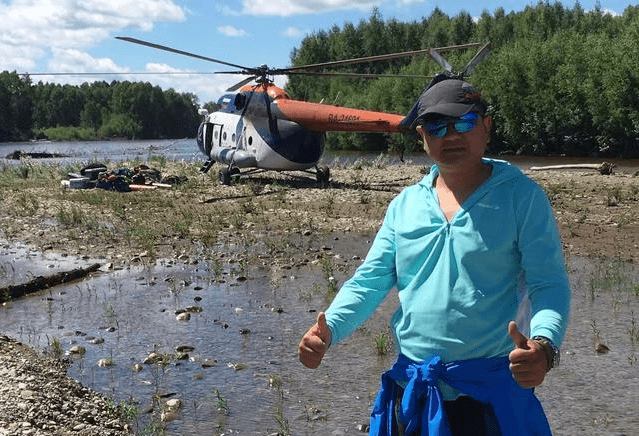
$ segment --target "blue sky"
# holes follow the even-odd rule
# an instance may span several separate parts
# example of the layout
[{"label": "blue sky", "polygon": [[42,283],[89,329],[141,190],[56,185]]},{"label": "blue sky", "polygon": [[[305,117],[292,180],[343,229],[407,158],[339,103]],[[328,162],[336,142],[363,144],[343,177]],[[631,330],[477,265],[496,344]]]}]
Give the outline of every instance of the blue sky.
[{"label": "blue sky", "polygon": [[[197,95],[201,103],[217,99],[231,85],[243,77],[219,75],[131,75],[136,72],[208,72],[224,70],[226,67],[116,40],[114,36],[128,36],[248,67],[266,64],[272,67],[289,67],[290,53],[307,34],[349,22],[356,24],[370,17],[373,7],[378,8],[384,20],[395,19],[407,22],[427,17],[436,6],[452,17],[464,10],[477,17],[485,10],[491,12],[502,6],[506,12],[519,11],[537,1],[510,0],[458,2],[439,0],[139,0],[0,0],[0,71],[16,71],[20,73],[112,73],[107,76],[32,76],[33,81],[79,84],[95,80],[124,80],[147,81],[164,89],[172,88],[179,92],[191,92]],[[599,0],[602,10],[612,14],[621,14],[630,2],[615,0]],[[594,8],[596,0],[583,0],[579,2],[586,11]],[[565,7],[573,7],[575,2],[561,2]],[[275,82],[283,86],[284,77]]]}]

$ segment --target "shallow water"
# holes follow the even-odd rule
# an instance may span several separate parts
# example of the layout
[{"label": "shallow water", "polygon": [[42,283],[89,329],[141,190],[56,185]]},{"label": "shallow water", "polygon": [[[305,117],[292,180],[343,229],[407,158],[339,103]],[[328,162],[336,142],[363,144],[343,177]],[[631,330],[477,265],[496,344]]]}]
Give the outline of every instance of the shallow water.
[{"label": "shallow water", "polygon": [[[240,265],[229,263],[220,271],[217,265],[161,262],[155,265],[101,273],[89,279],[63,285],[0,306],[0,331],[36,347],[45,348],[57,337],[65,351],[78,344],[87,349],[82,358],[73,355],[69,374],[95,390],[122,400],[133,398],[144,413],[151,407],[156,393],[180,399],[185,403],[175,419],[167,424],[167,435],[231,434],[266,435],[289,429],[292,435],[362,434],[359,426],[366,425],[381,373],[394,362],[394,353],[378,356],[373,339],[387,332],[386,326],[397,300],[392,294],[367,323],[342,344],[334,345],[321,367],[314,371],[303,368],[296,358],[298,340],[328,303],[325,294],[327,282],[311,255],[286,268],[274,269],[266,257],[260,267],[242,271]],[[636,265],[569,258],[573,291],[572,317],[563,349],[562,365],[550,373],[547,380],[537,391],[556,435],[634,435],[639,425],[636,410],[639,403],[639,269]],[[137,141],[117,142],[0,144],[0,165],[20,163],[2,158],[15,150],[68,154],[72,157],[43,160],[53,163],[147,159],[152,156],[199,162],[203,160],[193,139],[178,141]],[[50,275],[105,260],[64,257],[32,252],[24,246],[9,246],[0,240],[0,285],[23,283],[38,275]],[[370,236],[295,241],[311,254],[330,246],[338,272],[335,277],[340,284],[351,274],[368,251]],[[167,366],[147,365],[138,373],[131,368],[154,351],[172,353],[180,345],[194,346],[188,360],[174,361]],[[601,162],[595,159],[508,158],[521,168],[562,163]],[[176,321],[174,311],[190,306],[203,308],[188,321]],[[358,155],[326,155],[327,165],[355,159]],[[595,353],[596,338],[611,348],[607,354]],[[99,359],[112,359],[115,365],[105,368],[96,366]],[[151,414],[143,413],[138,418],[140,429],[150,420]],[[636,160],[619,163],[621,169],[638,167]],[[90,338],[104,338],[101,344],[92,344]],[[422,153],[410,159],[426,159]],[[231,252],[233,247],[218,247]]]},{"label": "shallow water", "polygon": [[115,162],[127,160],[139,160],[146,161],[150,158],[161,156],[170,160],[202,160],[203,156],[198,149],[195,139],[187,138],[178,140],[102,141],[80,141],[64,142],[42,141],[6,143],[0,143],[0,163],[11,165],[19,164],[19,160],[7,159],[7,156],[17,151],[25,153],[47,153],[58,156],[36,160],[42,163],[69,164],[79,162],[105,162],[110,161]]},{"label": "shallow water", "polygon": [[[336,347],[322,369],[314,372],[303,369],[296,358],[296,348],[301,335],[328,302],[319,290],[326,283],[317,267],[308,266],[272,271],[268,265],[245,274],[230,264],[216,280],[215,271],[205,262],[195,265],[161,262],[155,266],[100,273],[93,278],[60,286],[5,304],[0,310],[0,331],[36,347],[47,348],[54,338],[59,339],[65,352],[79,344],[87,349],[83,357],[71,356],[73,363],[68,373],[86,385],[120,400],[134,398],[143,410],[152,405],[154,393],[171,394],[185,403],[178,418],[168,424],[168,434],[195,435],[215,428],[236,430],[244,434],[265,434],[281,430],[276,417],[281,415],[298,434],[317,434],[320,428],[341,429],[345,432],[357,431],[356,426],[367,422],[366,412],[377,385],[380,372],[390,364],[391,356],[379,357],[374,354],[372,333],[362,330],[349,345]],[[81,260],[34,253],[23,247],[5,247],[0,252],[0,267],[10,283],[18,283],[39,275],[85,266],[95,260]],[[187,360],[174,361],[163,369],[158,365],[144,365],[142,372],[133,372],[132,365],[143,361],[152,351],[171,353],[181,344],[194,347]],[[368,356],[354,365],[344,365],[341,357],[354,347]],[[190,306],[199,306],[203,311],[192,314],[190,321],[177,321],[175,311]],[[115,365],[105,368],[96,366],[99,359],[112,359]],[[228,407],[228,414],[218,410],[221,401],[217,392]],[[317,245],[340,244],[333,241],[316,241]],[[94,338],[104,338],[103,344],[91,344]],[[142,415],[140,419],[142,426],[149,416]],[[212,367],[203,367],[202,362],[214,363]],[[382,325],[372,320],[371,326]]]},{"label": "shallow water", "polygon": [[[334,346],[318,371],[305,370],[295,357],[300,337],[327,303],[324,290],[327,284],[319,267],[300,260],[297,266],[273,271],[266,258],[262,267],[242,272],[237,265],[227,264],[222,272],[203,262],[195,265],[161,262],[155,265],[101,273],[93,278],[57,287],[8,303],[0,309],[0,331],[37,347],[46,348],[53,338],[59,339],[65,352],[77,344],[87,348],[83,358],[73,357],[69,374],[88,386],[118,400],[135,399],[143,412],[149,409],[156,393],[184,401],[177,418],[167,424],[167,435],[194,435],[230,432],[251,435],[267,435],[288,429],[295,435],[337,434],[362,434],[360,425],[366,425],[381,373],[395,361],[393,353],[381,357],[375,351],[374,338],[387,331],[386,326],[397,300],[391,294],[368,322],[343,343]],[[570,259],[573,294],[572,318],[564,345],[562,364],[537,391],[556,435],[608,435],[633,434],[639,425],[636,410],[639,399],[639,365],[636,344],[639,340],[639,272],[637,266],[615,262],[603,263],[575,257]],[[89,264],[93,259],[59,258],[5,245],[0,251],[0,269],[10,282]],[[310,249],[329,246],[342,266],[336,279],[341,283],[359,263],[369,244],[366,236],[356,240],[330,239],[309,242]],[[181,344],[194,347],[187,360],[173,361],[165,367],[146,364],[141,372],[132,371],[133,363],[140,363],[152,351],[171,353]],[[175,310],[195,305],[203,308],[188,321],[176,321]],[[597,354],[594,350],[596,336],[611,349],[607,354]],[[105,368],[96,366],[99,359],[112,359],[115,365]],[[141,428],[151,417],[145,412],[138,417]],[[90,338],[104,338],[103,344],[91,344]],[[202,362],[214,364],[204,368]]]}]

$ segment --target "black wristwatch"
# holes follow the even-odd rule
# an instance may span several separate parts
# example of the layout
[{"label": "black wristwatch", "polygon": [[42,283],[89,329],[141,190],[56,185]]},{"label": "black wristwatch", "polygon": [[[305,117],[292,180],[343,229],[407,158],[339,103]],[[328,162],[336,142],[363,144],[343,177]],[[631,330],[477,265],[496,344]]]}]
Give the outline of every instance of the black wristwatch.
[{"label": "black wristwatch", "polygon": [[537,335],[530,339],[540,344],[546,354],[548,366],[547,372],[553,368],[559,365],[560,361],[560,351],[558,347],[548,338],[544,336]]}]

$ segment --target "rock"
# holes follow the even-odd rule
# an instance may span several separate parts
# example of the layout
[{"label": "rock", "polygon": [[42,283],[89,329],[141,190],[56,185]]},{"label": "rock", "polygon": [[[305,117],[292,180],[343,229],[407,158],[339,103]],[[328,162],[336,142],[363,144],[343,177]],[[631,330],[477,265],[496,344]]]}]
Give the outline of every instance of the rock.
[{"label": "rock", "polygon": [[186,321],[190,320],[191,316],[192,315],[188,312],[181,312],[183,313],[179,313],[176,317],[176,320],[181,321]]},{"label": "rock", "polygon": [[166,411],[161,413],[160,418],[162,422],[168,422],[176,419],[178,415],[177,414],[176,412],[172,411]]},{"label": "rock", "polygon": [[608,346],[600,342],[599,342],[595,345],[595,349],[596,353],[601,354],[605,354],[609,352],[610,350]]},{"label": "rock", "polygon": [[181,400],[179,399],[169,399],[165,404],[166,411],[167,410],[176,410],[180,408],[181,406]]},{"label": "rock", "polygon": [[208,358],[206,359],[205,359],[201,362],[201,366],[204,368],[207,368],[215,366],[217,364],[217,360]]},{"label": "rock", "polygon": [[148,355],[143,361],[144,364],[155,364],[159,363],[162,359],[162,357],[157,353],[153,352]]},{"label": "rock", "polygon": [[130,434],[127,423],[117,416],[117,408],[113,408],[111,402],[67,376],[66,372],[67,364],[61,361],[39,353],[26,346],[2,335],[0,342],[0,436],[17,435],[71,435],[76,434],[112,436],[125,436]]},{"label": "rock", "polygon": [[73,347],[69,349],[69,354],[76,355],[84,355],[86,351],[86,348],[82,346],[73,346]]}]

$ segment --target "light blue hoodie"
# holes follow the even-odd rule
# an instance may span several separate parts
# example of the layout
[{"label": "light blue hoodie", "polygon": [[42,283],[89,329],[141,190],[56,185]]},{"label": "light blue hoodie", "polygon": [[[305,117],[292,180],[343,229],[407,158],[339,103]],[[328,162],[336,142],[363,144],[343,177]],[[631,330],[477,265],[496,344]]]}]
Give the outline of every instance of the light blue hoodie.
[{"label": "light blue hoodie", "polygon": [[[433,182],[438,173],[437,165],[420,182],[405,189],[390,203],[382,225],[363,264],[343,286],[325,314],[335,343],[347,337],[371,315],[392,288],[397,287],[400,305],[390,321],[400,352],[416,363],[438,356],[445,362],[469,359],[501,357],[508,355],[514,346],[507,332],[508,323],[516,318],[521,301],[521,287],[525,285],[531,305],[530,335],[544,335],[559,347],[564,336],[569,314],[570,292],[559,235],[550,204],[543,190],[517,168],[503,161],[484,159],[492,168],[491,176],[465,201],[455,216],[448,222],[440,208]],[[527,326],[519,326],[525,332]]]}]

